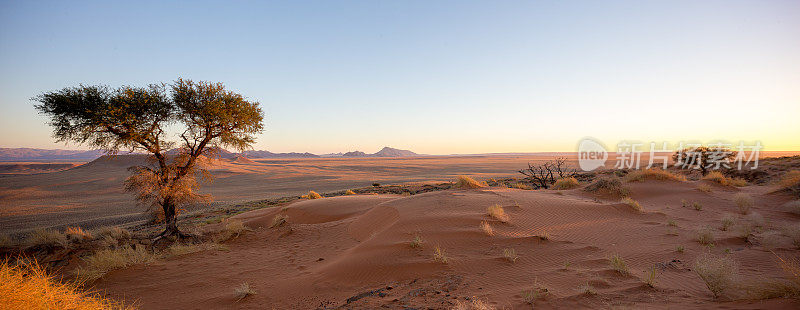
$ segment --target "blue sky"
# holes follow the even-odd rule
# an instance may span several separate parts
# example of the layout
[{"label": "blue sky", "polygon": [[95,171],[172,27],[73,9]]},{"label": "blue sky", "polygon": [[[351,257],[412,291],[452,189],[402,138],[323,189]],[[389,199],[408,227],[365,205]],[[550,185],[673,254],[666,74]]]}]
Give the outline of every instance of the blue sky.
[{"label": "blue sky", "polygon": [[356,150],[374,152],[386,145],[431,154],[500,152],[573,151],[580,138],[591,136],[612,145],[621,140],[656,141],[761,141],[768,150],[800,150],[800,1],[288,1],[284,2],[76,1],[1,1],[0,12],[0,147],[82,148],[53,142],[44,117],[38,116],[29,99],[41,92],[79,84],[138,85],[184,78],[224,82],[230,88],[262,103],[266,116],[264,131],[254,149],[323,153]]}]

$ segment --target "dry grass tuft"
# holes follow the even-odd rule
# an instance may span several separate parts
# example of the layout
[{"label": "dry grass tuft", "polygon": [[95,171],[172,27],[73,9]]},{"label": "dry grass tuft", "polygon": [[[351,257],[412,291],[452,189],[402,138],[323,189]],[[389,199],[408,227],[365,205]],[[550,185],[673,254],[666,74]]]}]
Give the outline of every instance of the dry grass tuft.
[{"label": "dry grass tuft", "polygon": [[712,187],[706,184],[700,184],[698,185],[697,185],[696,189],[700,191],[705,193],[709,193],[713,191]]},{"label": "dry grass tuft", "polygon": [[184,244],[180,243],[176,243],[167,248],[166,252],[168,257],[180,256],[194,253],[202,251],[209,250],[227,251],[230,249],[226,246],[221,244],[215,243]]},{"label": "dry grass tuft", "polygon": [[754,204],[754,199],[750,195],[743,193],[738,193],[734,195],[733,199],[738,209],[741,214],[745,215],[749,213],[751,208]]},{"label": "dry grass tuft", "polygon": [[48,246],[52,247],[57,246],[65,246],[67,243],[67,239],[65,235],[59,231],[46,229],[40,229],[35,231],[26,238],[26,243],[28,247],[41,246]]},{"label": "dry grass tuft", "polygon": [[456,188],[464,188],[468,189],[475,188],[480,188],[488,186],[483,182],[479,182],[467,176],[458,176],[455,185]]},{"label": "dry grass tuft", "polygon": [[246,282],[244,282],[234,289],[234,293],[237,299],[237,302],[242,300],[247,297],[256,294],[256,291]]},{"label": "dry grass tuft", "polygon": [[288,218],[290,218],[286,215],[279,214],[274,217],[270,226],[270,228],[275,228],[280,227],[288,223]]},{"label": "dry grass tuft", "polygon": [[581,294],[589,296],[597,295],[597,291],[588,283],[586,283],[578,288],[578,289],[581,293]]},{"label": "dry grass tuft", "polygon": [[647,180],[662,180],[677,181],[682,182],[687,180],[685,176],[676,174],[660,169],[654,169],[650,168],[652,169],[636,170],[632,171],[624,177],[624,181],[629,182],[637,182]]},{"label": "dry grass tuft", "polygon": [[580,184],[578,180],[573,177],[568,177],[570,178],[563,178],[556,180],[554,184],[551,188],[555,190],[566,190],[576,188],[580,186]]},{"label": "dry grass tuft", "polygon": [[456,300],[451,310],[493,310],[497,308],[480,299],[476,297],[472,297],[471,301]]},{"label": "dry grass tuft", "polygon": [[731,186],[740,187],[747,186],[746,180],[740,179],[734,179],[726,177],[719,171],[711,171],[705,176],[701,179],[708,181],[716,183],[725,186]]},{"label": "dry grass tuft", "polygon": [[693,202],[692,204],[693,208],[697,211],[702,211],[702,210],[703,207],[701,203],[697,202]]},{"label": "dry grass tuft", "polygon": [[87,231],[84,231],[82,228],[78,227],[67,227],[64,233],[68,240],[77,241],[89,240],[93,239],[93,237],[91,233]]},{"label": "dry grass tuft", "polygon": [[674,219],[670,219],[669,221],[668,219],[667,225],[671,227],[678,227],[677,223]]},{"label": "dry grass tuft", "polygon": [[357,195],[354,191],[350,190],[347,190],[345,193],[345,195]]},{"label": "dry grass tuft", "polygon": [[433,259],[436,262],[447,264],[449,260],[444,251],[439,245],[436,245],[434,249]]},{"label": "dry grass tuft", "polygon": [[102,278],[107,272],[118,269],[122,269],[133,265],[144,264],[149,264],[155,262],[160,256],[148,251],[143,247],[132,248],[127,246],[116,249],[105,249],[97,251],[91,255],[84,258],[84,266],[78,267],[75,271],[78,278],[84,281],[92,281]]},{"label": "dry grass tuft", "polygon": [[229,220],[221,231],[217,235],[214,239],[215,242],[222,242],[237,238],[241,235],[248,231],[253,231],[244,225],[241,221],[235,220]]},{"label": "dry grass tuft", "polygon": [[607,195],[615,197],[621,197],[629,195],[630,190],[624,187],[622,181],[618,178],[597,178],[594,182],[585,187],[586,191],[594,193],[603,195]]},{"label": "dry grass tuft", "polygon": [[731,214],[728,214],[724,215],[721,221],[722,221],[722,225],[720,229],[720,230],[725,231],[726,231],[735,224],[735,217]]},{"label": "dry grass tuft", "polygon": [[127,230],[123,228],[116,226],[109,226],[107,227],[103,227],[93,230],[93,234],[100,238],[107,236],[116,240],[122,240],[131,238],[131,233]]},{"label": "dry grass tuft", "polygon": [[512,248],[506,248],[504,249],[503,250],[503,258],[513,263],[520,257],[516,254],[516,251]]},{"label": "dry grass tuft", "polygon": [[509,217],[505,212],[502,206],[498,204],[496,204],[487,208],[487,211],[488,215],[495,219],[499,220],[501,222],[506,223],[509,221]]},{"label": "dry grass tuft", "polygon": [[316,192],[312,190],[313,191],[309,191],[307,195],[304,195],[300,197],[303,199],[318,199],[323,198],[321,195]]},{"label": "dry grass tuft", "polygon": [[410,247],[413,248],[417,249],[422,248],[424,241],[421,237],[420,235],[415,235],[413,240],[410,243]]},{"label": "dry grass tuft", "polygon": [[656,267],[651,267],[651,268],[647,270],[644,280],[645,283],[650,287],[655,287],[655,284],[657,276],[657,271]]},{"label": "dry grass tuft", "polygon": [[629,268],[624,260],[621,256],[617,254],[613,254],[609,259],[609,262],[612,268],[613,269],[621,274],[625,275],[630,274]]},{"label": "dry grass tuft", "polygon": [[766,221],[763,216],[759,213],[754,212],[752,213],[746,217],[754,226],[758,228],[762,228],[766,226]]},{"label": "dry grass tuft", "polygon": [[631,207],[638,212],[644,212],[644,211],[641,205],[636,201],[628,197],[626,197],[622,199],[621,202]]},{"label": "dry grass tuft", "polygon": [[706,226],[698,230],[696,234],[696,239],[700,244],[708,246],[713,245],[715,240],[712,229],[711,228]]},{"label": "dry grass tuft", "polygon": [[488,222],[484,221],[482,221],[480,225],[481,230],[487,235],[489,236],[493,236],[494,234],[493,228],[491,226]]},{"label": "dry grass tuft", "polygon": [[676,247],[676,252],[682,253],[686,250],[685,249],[683,245],[679,245],[677,246]]},{"label": "dry grass tuft", "polygon": [[736,286],[738,273],[738,265],[730,256],[724,255],[717,257],[709,253],[705,253],[698,257],[694,265],[694,270],[704,282],[715,298],[719,298]]},{"label": "dry grass tuft", "polygon": [[5,260],[0,263],[0,308],[9,309],[124,309],[131,308],[119,302],[104,298],[98,294],[82,291],[76,283],[60,281],[47,274],[44,268],[34,261],[22,259],[13,264]]},{"label": "dry grass tuft", "polygon": [[534,189],[530,186],[526,184],[517,182],[518,183],[511,184],[510,187],[513,188],[524,190],[530,190]]}]

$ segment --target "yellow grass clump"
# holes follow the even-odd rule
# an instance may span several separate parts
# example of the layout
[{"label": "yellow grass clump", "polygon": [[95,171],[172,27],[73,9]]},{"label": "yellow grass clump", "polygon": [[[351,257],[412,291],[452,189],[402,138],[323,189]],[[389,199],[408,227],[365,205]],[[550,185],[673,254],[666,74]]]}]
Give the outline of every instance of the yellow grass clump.
[{"label": "yellow grass clump", "polygon": [[356,195],[356,193],[355,192],[351,190],[347,190],[345,193],[345,195]]},{"label": "yellow grass clump", "polygon": [[629,269],[626,263],[623,258],[619,255],[618,254],[614,254],[609,258],[609,262],[612,268],[613,269],[621,274],[626,275],[630,273]]},{"label": "yellow grass clump", "polygon": [[717,257],[709,253],[705,253],[698,257],[694,265],[694,270],[704,282],[715,298],[719,298],[734,287],[738,280],[738,265],[730,256],[726,255]]},{"label": "yellow grass clump", "polygon": [[628,197],[626,197],[622,199],[621,202],[631,207],[638,212],[642,212],[644,211],[641,205],[636,201]]},{"label": "yellow grass clump", "polygon": [[735,203],[741,214],[745,215],[749,213],[751,208],[754,204],[754,199],[750,195],[743,193],[736,193],[733,198]]},{"label": "yellow grass clump", "polygon": [[725,177],[721,172],[717,171],[711,171],[701,179],[717,183],[724,186],[729,186],[742,187],[747,185],[746,181],[742,179],[736,179]]},{"label": "yellow grass clump", "polygon": [[309,191],[307,195],[300,196],[302,197],[300,198],[307,199],[316,199],[323,198],[321,195],[316,192],[312,190],[313,191]]},{"label": "yellow grass clump", "polygon": [[657,276],[657,272],[656,267],[652,267],[647,270],[644,280],[644,282],[650,287],[654,287],[655,285],[656,280]]},{"label": "yellow grass clump", "polygon": [[703,227],[697,231],[696,238],[696,239],[700,244],[710,246],[708,245],[713,245],[715,240],[712,229],[709,227]]},{"label": "yellow grass clump", "polygon": [[485,182],[481,182],[477,181],[470,177],[461,175],[463,176],[458,176],[455,185],[456,188],[464,188],[468,189],[473,188],[480,188],[485,187],[487,186]]},{"label": "yellow grass clump", "polygon": [[98,294],[82,291],[76,283],[60,281],[47,274],[44,268],[34,261],[24,259],[12,264],[5,260],[0,263],[0,308],[7,309],[70,309],[83,310],[106,309],[127,309],[131,308],[119,302],[104,298]]},{"label": "yellow grass clump", "polygon": [[505,212],[502,206],[498,204],[496,204],[487,208],[487,211],[488,215],[495,219],[499,220],[501,222],[506,223],[509,221],[509,217]]},{"label": "yellow grass clump", "polygon": [[115,226],[110,226],[106,227],[102,227],[94,230],[92,233],[98,237],[108,236],[116,240],[127,239],[131,237],[131,233],[127,230],[121,227]]},{"label": "yellow grass clump", "polygon": [[608,195],[616,197],[623,197],[629,195],[630,191],[629,189],[623,186],[622,181],[618,178],[610,178],[605,177],[601,178],[598,178],[592,183],[585,187],[586,191],[603,195]]},{"label": "yellow grass clump", "polygon": [[280,227],[288,223],[288,218],[290,218],[286,215],[279,214],[274,217],[270,226],[270,228],[275,228]]},{"label": "yellow grass clump", "polygon": [[435,245],[434,251],[433,258],[435,262],[444,263],[444,264],[448,263],[449,260],[444,251],[439,245]]},{"label": "yellow grass clump", "polygon": [[793,170],[784,174],[781,178],[778,183],[781,188],[785,190],[789,190],[796,193],[800,193],[800,170]]},{"label": "yellow grass clump", "polygon": [[530,190],[533,188],[523,183],[519,183],[519,182],[511,185],[511,188],[514,188],[524,190]]},{"label": "yellow grass clump", "polygon": [[712,187],[706,184],[700,184],[695,188],[700,191],[705,193],[709,193],[713,191]]},{"label": "yellow grass clump", "polygon": [[726,231],[735,224],[735,218],[734,216],[730,214],[726,214],[722,219],[722,225],[720,229],[720,230],[725,231]]},{"label": "yellow grass clump", "polygon": [[516,251],[512,248],[506,248],[504,249],[503,250],[503,258],[512,263],[516,261],[519,257],[516,253]]},{"label": "yellow grass clump", "polygon": [[237,298],[237,302],[249,296],[257,294],[256,293],[256,291],[246,282],[244,282],[234,289],[234,293]]},{"label": "yellow grass clump", "polygon": [[84,258],[84,265],[77,268],[75,273],[79,279],[86,281],[92,281],[102,278],[108,272],[113,270],[126,268],[130,266],[141,264],[149,264],[155,262],[159,257],[154,253],[148,251],[142,246],[133,248],[127,246],[115,249],[105,249],[97,251],[91,255]]},{"label": "yellow grass clump", "polygon": [[410,242],[410,246],[413,248],[418,249],[422,247],[424,242],[420,235],[415,235],[413,240]]},{"label": "yellow grass clump", "polygon": [[493,228],[491,226],[487,221],[482,221],[480,225],[481,230],[487,235],[489,236],[493,236],[494,234]]},{"label": "yellow grass clump", "polygon": [[64,233],[69,240],[79,241],[84,240],[89,240],[93,238],[92,234],[89,232],[84,230],[80,227],[67,227]]},{"label": "yellow grass clump", "polygon": [[477,298],[473,296],[471,301],[456,300],[454,305],[450,310],[493,310],[497,308],[493,306],[487,302]]},{"label": "yellow grass clump", "polygon": [[624,177],[624,181],[629,182],[638,182],[648,180],[662,180],[677,181],[681,182],[686,181],[686,177],[681,175],[675,174],[665,170],[661,169],[654,169],[650,168],[652,169],[635,170],[629,173]]},{"label": "yellow grass clump", "polygon": [[551,188],[555,190],[564,190],[576,188],[580,186],[580,184],[577,179],[573,177],[569,177],[567,178],[563,178],[556,180],[554,184]]},{"label": "yellow grass clump", "polygon": [[39,229],[30,234],[26,240],[26,244],[30,247],[37,246],[65,246],[67,243],[67,239],[65,235],[59,231],[47,229]]}]

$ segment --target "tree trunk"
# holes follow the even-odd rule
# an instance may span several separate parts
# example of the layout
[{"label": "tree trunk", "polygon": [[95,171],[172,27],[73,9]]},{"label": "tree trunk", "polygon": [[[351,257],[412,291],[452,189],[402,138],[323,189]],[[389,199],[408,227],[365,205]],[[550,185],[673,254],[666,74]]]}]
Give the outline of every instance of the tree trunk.
[{"label": "tree trunk", "polygon": [[175,236],[181,238],[187,237],[189,236],[184,234],[177,228],[176,207],[168,198],[162,204],[162,206],[164,213],[165,230],[155,238],[157,240],[168,237]]}]

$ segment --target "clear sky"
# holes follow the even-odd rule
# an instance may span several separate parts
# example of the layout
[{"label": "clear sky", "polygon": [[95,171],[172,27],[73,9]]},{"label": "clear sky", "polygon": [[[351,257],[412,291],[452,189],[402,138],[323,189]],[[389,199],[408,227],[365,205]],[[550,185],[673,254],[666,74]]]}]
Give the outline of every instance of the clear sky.
[{"label": "clear sky", "polygon": [[266,112],[265,129],[254,149],[322,153],[360,150],[373,153],[385,145],[430,154],[555,151],[574,151],[579,139],[590,136],[612,145],[620,140],[659,141],[760,141],[769,150],[800,150],[800,1],[366,1],[205,2],[199,1],[0,1],[0,147],[83,148],[54,142],[42,116],[37,115],[29,98],[39,93],[79,84],[138,85],[184,78],[224,82],[230,88],[260,102]]}]

